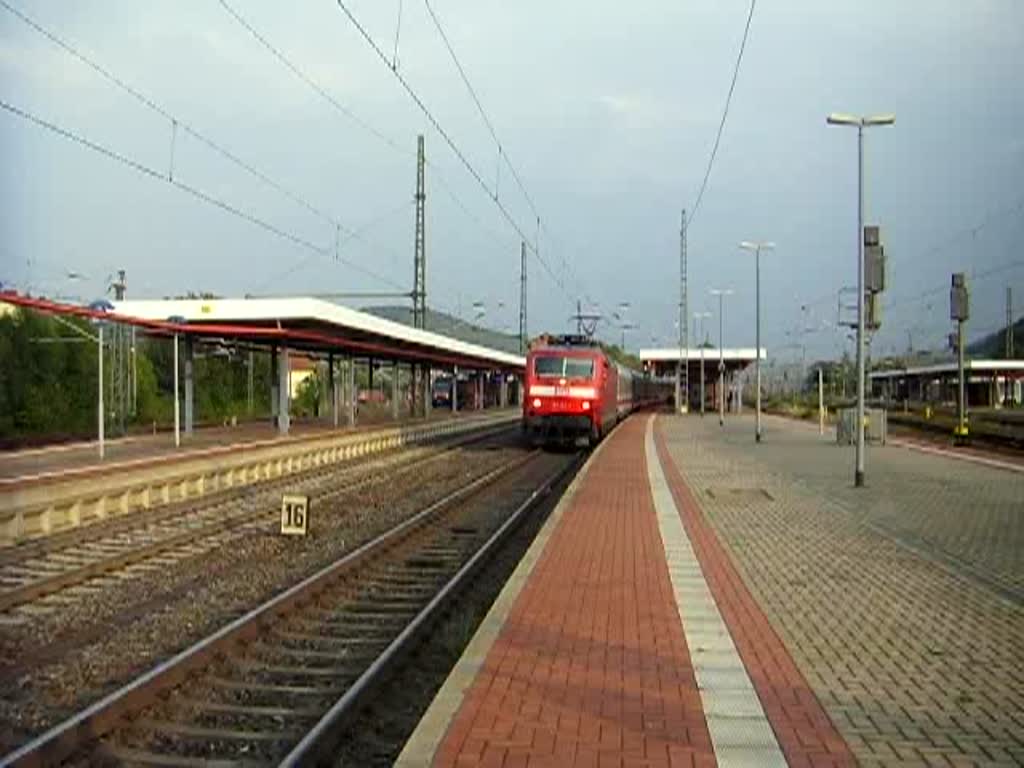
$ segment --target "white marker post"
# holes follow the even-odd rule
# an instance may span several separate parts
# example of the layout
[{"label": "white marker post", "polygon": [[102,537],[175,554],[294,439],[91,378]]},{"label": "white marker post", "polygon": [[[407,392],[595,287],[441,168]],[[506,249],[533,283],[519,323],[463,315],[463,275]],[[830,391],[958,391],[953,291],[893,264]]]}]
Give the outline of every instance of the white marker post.
[{"label": "white marker post", "polygon": [[284,495],[282,499],[281,522],[281,535],[299,535],[304,536],[308,533],[309,515],[309,497],[300,495]]}]

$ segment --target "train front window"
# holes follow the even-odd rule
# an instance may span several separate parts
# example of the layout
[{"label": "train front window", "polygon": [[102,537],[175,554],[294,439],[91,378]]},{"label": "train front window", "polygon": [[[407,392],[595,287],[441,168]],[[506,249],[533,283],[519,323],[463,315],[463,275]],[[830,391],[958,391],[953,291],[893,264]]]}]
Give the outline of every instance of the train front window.
[{"label": "train front window", "polygon": [[592,378],[594,369],[593,360],[585,358],[573,358],[550,356],[538,356],[534,362],[534,373],[539,377],[584,378]]},{"label": "train front window", "polygon": [[548,356],[538,357],[534,360],[535,367],[535,372],[537,376],[555,376],[559,377],[563,375],[564,363],[564,358]]},{"label": "train front window", "polygon": [[594,367],[592,359],[576,358],[565,358],[565,378],[592,378]]}]

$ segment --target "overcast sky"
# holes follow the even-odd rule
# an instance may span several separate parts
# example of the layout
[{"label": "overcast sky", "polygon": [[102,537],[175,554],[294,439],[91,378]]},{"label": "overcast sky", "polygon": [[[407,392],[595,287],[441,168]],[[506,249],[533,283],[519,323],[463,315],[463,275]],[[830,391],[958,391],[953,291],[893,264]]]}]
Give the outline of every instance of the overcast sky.
[{"label": "overcast sky", "polygon": [[[327,217],[317,215],[178,129],[173,145],[173,178],[327,252],[319,254],[0,109],[0,281],[36,291],[95,298],[114,269],[126,268],[132,298],[205,290],[222,294],[408,290],[412,277],[416,134],[426,136],[428,303],[472,318],[474,301],[484,302],[486,325],[518,329],[519,236],[334,2],[230,0],[231,7],[331,96],[334,106],[275,59],[217,0],[40,2],[4,0]],[[939,345],[947,330],[950,272],[974,273],[972,337],[1003,323],[1007,284],[1024,308],[1024,8],[1020,0],[759,0],[711,181],[689,231],[690,311],[712,310],[712,339],[719,331],[709,287],[730,287],[724,326],[726,345],[754,345],[754,260],[735,246],[742,239],[774,240],[778,250],[762,259],[763,338],[771,353],[792,357],[801,342],[811,355],[837,354],[848,341],[836,328],[836,290],[856,283],[856,132],[824,125],[827,112],[895,112],[896,126],[869,130],[866,140],[868,219],[882,225],[891,270],[880,350]],[[714,142],[749,6],[748,0],[545,1],[433,0],[433,6],[541,219],[540,258],[530,256],[530,331],[565,330],[576,297],[606,315],[628,301],[629,346],[675,345],[680,208],[693,206]],[[172,122],[123,92],[0,6],[0,99],[166,175],[172,170]],[[421,0],[403,0],[397,67],[531,241],[537,223],[464,86]],[[394,54],[399,0],[351,0],[349,7],[390,59]],[[333,259],[337,230],[329,218],[363,234],[341,243],[341,256],[386,279],[381,281]],[[619,338],[613,324],[603,323],[604,336]]]}]

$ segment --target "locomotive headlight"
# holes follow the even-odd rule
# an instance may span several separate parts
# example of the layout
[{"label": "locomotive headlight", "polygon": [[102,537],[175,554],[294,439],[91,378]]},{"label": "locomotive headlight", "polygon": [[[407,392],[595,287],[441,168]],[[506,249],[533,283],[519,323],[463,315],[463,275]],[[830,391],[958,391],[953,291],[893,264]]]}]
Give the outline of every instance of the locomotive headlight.
[{"label": "locomotive headlight", "polygon": [[542,402],[540,398],[534,398],[532,403],[534,408],[540,408],[542,404]]},{"label": "locomotive headlight", "polygon": [[584,400],[582,404],[582,409],[585,411],[589,411],[591,407],[591,405],[590,401]]}]

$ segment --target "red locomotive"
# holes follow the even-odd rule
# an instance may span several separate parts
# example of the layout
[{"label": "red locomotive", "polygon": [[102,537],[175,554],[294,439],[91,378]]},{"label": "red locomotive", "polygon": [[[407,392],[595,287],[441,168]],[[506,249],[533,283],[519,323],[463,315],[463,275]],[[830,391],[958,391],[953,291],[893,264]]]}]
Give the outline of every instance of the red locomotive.
[{"label": "red locomotive", "polygon": [[670,393],[671,383],[656,380],[612,361],[598,345],[587,337],[577,336],[539,337],[527,354],[523,403],[523,431],[531,442],[570,444],[583,437],[593,445],[620,420],[638,407],[664,401]]}]

